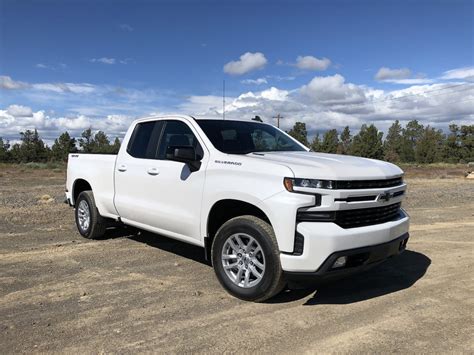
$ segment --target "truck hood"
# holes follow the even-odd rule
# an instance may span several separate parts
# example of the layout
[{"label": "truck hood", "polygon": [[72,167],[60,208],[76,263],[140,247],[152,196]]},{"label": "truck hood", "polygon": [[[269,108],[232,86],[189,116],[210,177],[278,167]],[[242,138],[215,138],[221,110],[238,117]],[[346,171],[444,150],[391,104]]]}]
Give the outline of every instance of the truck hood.
[{"label": "truck hood", "polygon": [[247,156],[254,159],[261,159],[281,164],[286,166],[291,169],[296,177],[301,178],[311,178],[333,180],[366,180],[387,179],[403,175],[403,171],[396,165],[378,160],[364,158],[352,156],[332,154],[308,152],[264,152],[260,153],[252,153]]}]

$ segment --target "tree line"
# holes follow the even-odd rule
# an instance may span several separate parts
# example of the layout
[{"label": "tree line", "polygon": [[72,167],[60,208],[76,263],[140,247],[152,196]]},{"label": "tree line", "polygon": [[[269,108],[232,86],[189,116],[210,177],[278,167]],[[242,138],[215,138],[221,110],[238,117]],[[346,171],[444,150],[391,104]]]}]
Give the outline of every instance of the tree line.
[{"label": "tree line", "polygon": [[[374,124],[367,125],[363,124],[359,132],[353,136],[347,125],[340,133],[335,129],[328,130],[322,134],[317,134],[310,142],[305,122],[296,122],[291,130],[287,132],[293,137],[316,152],[334,153],[359,156],[396,162],[411,163],[424,163],[447,162],[454,163],[474,161],[474,125],[461,125],[451,124],[447,135],[441,130],[429,126],[425,127],[416,120],[409,121],[404,128],[397,119],[389,129],[384,139],[383,132],[378,130]],[[65,162],[69,153],[89,153],[116,154],[120,147],[120,140],[116,137],[112,143],[108,136],[102,131],[94,132],[89,128],[82,132],[81,136],[77,139],[73,137],[66,131],[59,136],[50,147],[43,142],[36,129],[20,132],[20,143],[11,144],[0,136],[0,162],[24,163],[33,162],[48,162],[52,161]],[[262,121],[257,115],[253,120]]]},{"label": "tree line", "polygon": [[67,131],[61,134],[54,142],[51,147],[45,144],[38,132],[37,129],[20,132],[20,143],[11,144],[0,136],[0,162],[20,163],[39,162],[66,162],[69,153],[91,153],[114,154],[118,153],[120,146],[120,141],[117,136],[113,142],[110,141],[108,136],[102,131],[94,133],[90,127],[82,132],[81,137],[77,139],[71,136]]},{"label": "tree line", "polygon": [[305,122],[296,122],[291,130],[287,132],[293,137],[316,152],[335,153],[352,155],[395,162],[410,163],[432,163],[441,162],[458,163],[474,161],[474,125],[459,125],[453,124],[449,125],[449,131],[446,135],[442,130],[427,126],[425,127],[416,120],[409,121],[404,128],[397,119],[389,129],[384,140],[383,132],[379,131],[374,124],[367,125],[363,124],[359,132],[353,136],[347,125],[340,133],[335,129],[328,130],[322,136],[318,133],[309,143]]}]

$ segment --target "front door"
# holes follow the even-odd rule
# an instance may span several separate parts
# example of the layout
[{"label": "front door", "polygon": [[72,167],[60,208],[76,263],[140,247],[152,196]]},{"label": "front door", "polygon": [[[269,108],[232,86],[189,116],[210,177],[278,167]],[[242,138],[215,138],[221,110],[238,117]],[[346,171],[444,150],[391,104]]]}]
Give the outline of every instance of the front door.
[{"label": "front door", "polygon": [[[120,154],[116,166],[116,190],[115,201],[116,207],[123,221],[141,225],[170,236],[200,244],[202,237],[200,233],[200,214],[205,175],[205,168],[209,154],[203,151],[202,146],[192,128],[185,120],[177,120],[155,121],[138,123],[131,138],[127,153]],[[201,159],[202,165],[198,171],[191,172],[188,165],[184,163],[168,160],[165,155],[173,150],[173,146],[193,146]]]}]

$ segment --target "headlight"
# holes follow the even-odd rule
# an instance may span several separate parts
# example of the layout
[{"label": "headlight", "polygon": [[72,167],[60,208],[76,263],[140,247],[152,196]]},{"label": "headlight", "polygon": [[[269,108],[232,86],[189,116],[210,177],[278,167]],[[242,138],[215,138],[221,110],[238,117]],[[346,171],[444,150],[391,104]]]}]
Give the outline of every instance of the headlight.
[{"label": "headlight", "polygon": [[[303,178],[284,178],[284,185],[287,190],[291,192],[295,192],[301,189],[310,189],[314,188],[319,189],[334,189],[335,185],[334,181],[330,180],[307,179]],[[300,190],[303,191],[305,190]]]}]

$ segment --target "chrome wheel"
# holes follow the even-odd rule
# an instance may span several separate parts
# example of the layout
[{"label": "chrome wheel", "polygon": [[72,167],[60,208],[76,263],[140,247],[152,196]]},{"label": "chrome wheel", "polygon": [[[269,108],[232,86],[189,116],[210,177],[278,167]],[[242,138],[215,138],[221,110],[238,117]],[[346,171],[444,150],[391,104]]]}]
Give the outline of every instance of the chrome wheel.
[{"label": "chrome wheel", "polygon": [[87,231],[90,225],[91,218],[89,205],[88,204],[85,200],[81,200],[77,208],[78,210],[77,214],[79,225],[82,231]]},{"label": "chrome wheel", "polygon": [[254,238],[247,234],[241,233],[236,233],[227,238],[223,246],[221,257],[223,267],[227,276],[232,282],[240,287],[247,288],[255,286],[261,282],[265,271],[265,257],[262,249],[259,243]]}]

